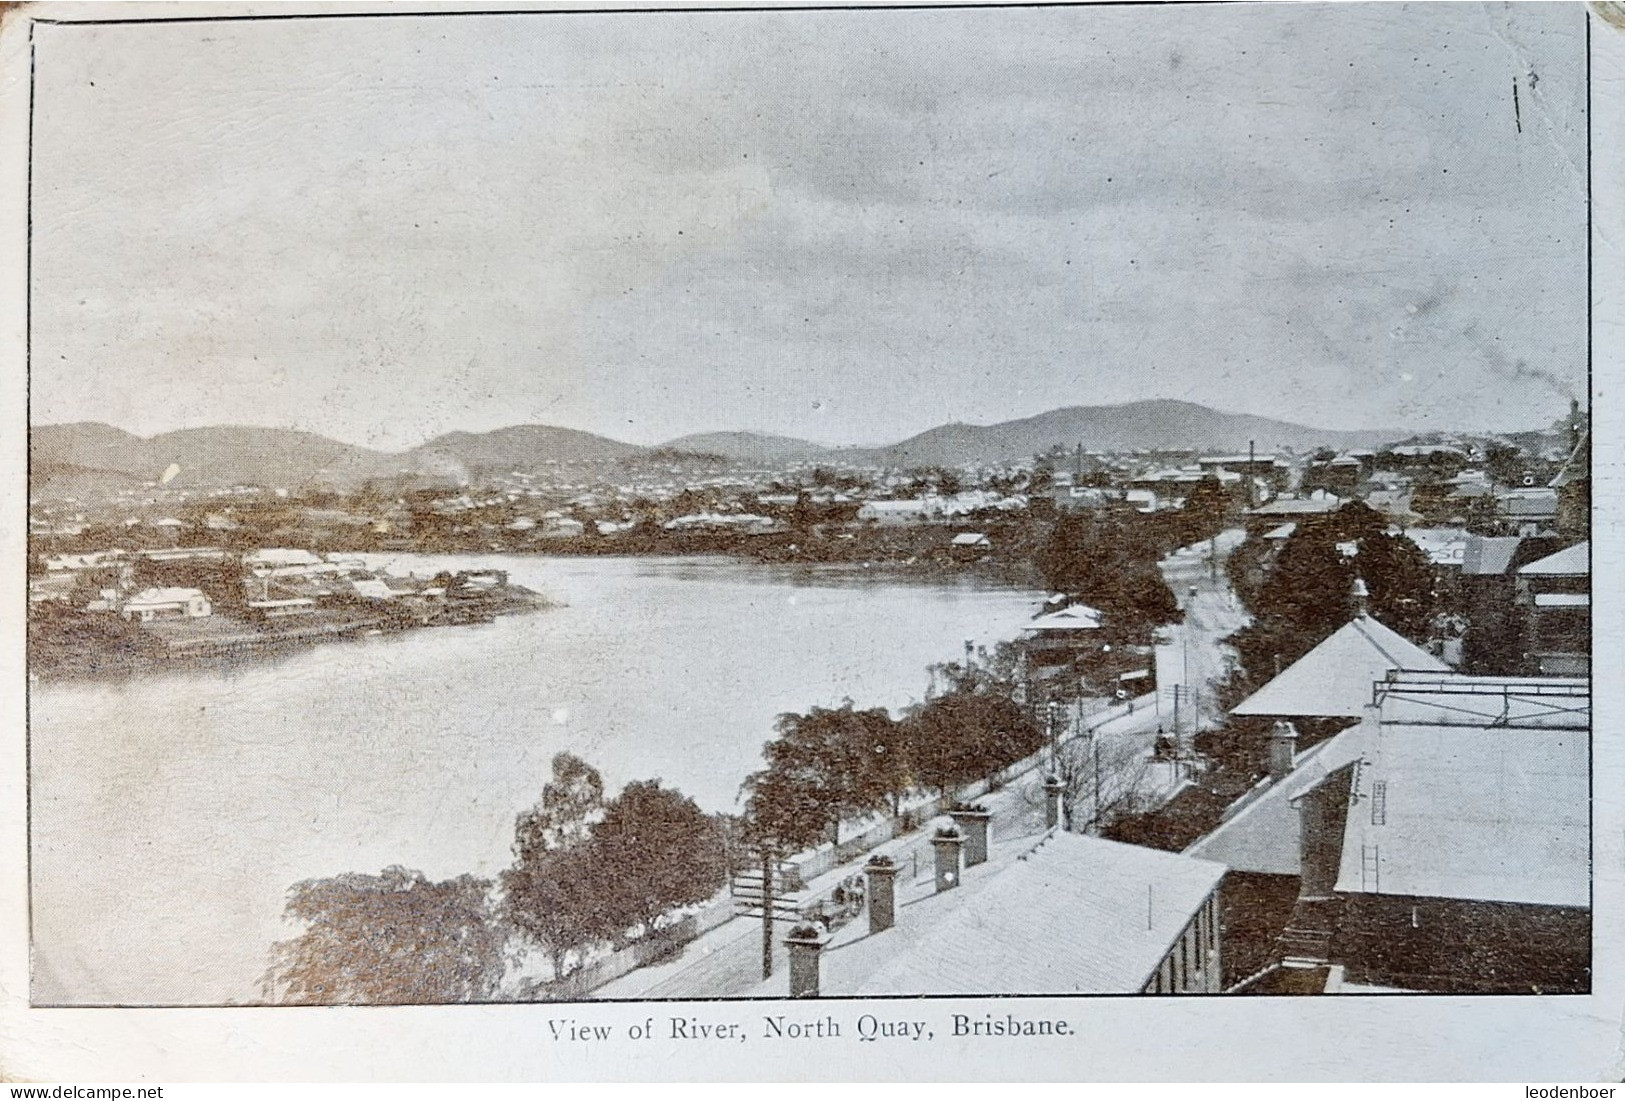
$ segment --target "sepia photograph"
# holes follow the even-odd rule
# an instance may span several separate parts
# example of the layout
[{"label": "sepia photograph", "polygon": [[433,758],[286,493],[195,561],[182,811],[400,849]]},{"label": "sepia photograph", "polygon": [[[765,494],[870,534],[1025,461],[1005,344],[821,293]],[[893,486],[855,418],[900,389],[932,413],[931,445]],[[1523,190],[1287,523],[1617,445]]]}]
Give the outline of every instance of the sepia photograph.
[{"label": "sepia photograph", "polygon": [[[426,11],[26,4],[27,258],[26,675],[27,998],[32,1009],[550,1004],[552,1039],[596,1003],[634,1003],[667,1041],[825,1037],[925,1041],[932,1000],[998,998],[952,1016],[953,1037],[1071,1036],[1066,1004],[1383,996],[1423,1017],[1440,997],[1564,999],[1593,992],[1591,35],[1625,33],[1581,3],[1105,5]],[[735,1026],[662,1005],[760,1003]]]}]

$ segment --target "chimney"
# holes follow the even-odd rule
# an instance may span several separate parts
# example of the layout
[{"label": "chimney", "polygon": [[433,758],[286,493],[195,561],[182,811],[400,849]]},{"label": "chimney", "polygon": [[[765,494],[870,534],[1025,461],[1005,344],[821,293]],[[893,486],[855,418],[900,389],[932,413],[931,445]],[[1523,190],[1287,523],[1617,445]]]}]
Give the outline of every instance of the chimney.
[{"label": "chimney", "polygon": [[1369,589],[1364,579],[1356,577],[1353,587],[1353,596],[1356,616],[1369,616]]},{"label": "chimney", "polygon": [[899,868],[889,857],[878,855],[870,858],[865,867],[867,882],[867,898],[869,914],[869,928],[871,934],[882,932],[895,924],[895,879]]},{"label": "chimney", "polygon": [[1279,780],[1292,771],[1295,757],[1295,744],[1299,735],[1292,723],[1285,721],[1280,721],[1274,724],[1269,737],[1268,767],[1269,775],[1273,780]]},{"label": "chimney", "polygon": [[805,924],[794,927],[785,939],[789,960],[789,997],[794,998],[818,997],[820,993],[820,954],[828,939],[827,935],[816,925]]},{"label": "chimney", "polygon": [[1046,829],[1054,829],[1060,824],[1062,798],[1065,786],[1058,776],[1051,774],[1046,777],[1043,786],[1045,798],[1045,809]]},{"label": "chimney", "polygon": [[930,840],[935,852],[935,883],[937,893],[957,887],[960,879],[960,862],[964,841],[963,835],[951,825],[940,829]]},{"label": "chimney", "polygon": [[987,861],[990,812],[980,805],[972,804],[960,806],[950,810],[950,815],[955,824],[965,837],[965,868],[973,867]]}]

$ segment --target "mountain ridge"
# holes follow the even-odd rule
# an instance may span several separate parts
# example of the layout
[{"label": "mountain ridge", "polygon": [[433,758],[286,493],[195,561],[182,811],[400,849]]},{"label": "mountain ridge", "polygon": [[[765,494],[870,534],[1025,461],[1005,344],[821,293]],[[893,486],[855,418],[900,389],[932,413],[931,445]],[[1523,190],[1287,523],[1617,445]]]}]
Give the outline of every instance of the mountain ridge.
[{"label": "mountain ridge", "polygon": [[400,452],[377,451],[303,430],[230,425],[189,428],[143,437],[97,421],[33,426],[30,435],[30,461],[38,474],[70,468],[155,481],[172,463],[179,466],[178,484],[358,482],[368,478],[411,475],[465,478],[560,463],[631,461],[657,451],[692,451],[745,462],[830,461],[895,466],[1011,465],[1055,447],[1103,451],[1166,450],[1245,451],[1250,440],[1262,454],[1282,449],[1375,447],[1413,435],[1409,430],[1326,430],[1249,414],[1227,413],[1189,402],[1155,400],[1096,406],[1069,406],[985,426],[953,421],[881,447],[834,447],[786,436],[739,430],[689,434],[649,447],[561,426],[522,424],[481,432],[452,431]]}]

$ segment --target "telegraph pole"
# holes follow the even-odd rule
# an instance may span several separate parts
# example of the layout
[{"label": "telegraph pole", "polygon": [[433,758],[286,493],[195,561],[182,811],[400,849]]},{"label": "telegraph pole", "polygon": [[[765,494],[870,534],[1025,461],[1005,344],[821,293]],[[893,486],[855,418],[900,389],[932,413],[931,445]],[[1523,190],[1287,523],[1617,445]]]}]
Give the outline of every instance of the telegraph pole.
[{"label": "telegraph pole", "polygon": [[771,979],[773,971],[773,919],[774,915],[773,896],[773,859],[771,851],[764,847],[762,851],[762,906],[763,910],[762,939],[762,965],[764,981]]}]

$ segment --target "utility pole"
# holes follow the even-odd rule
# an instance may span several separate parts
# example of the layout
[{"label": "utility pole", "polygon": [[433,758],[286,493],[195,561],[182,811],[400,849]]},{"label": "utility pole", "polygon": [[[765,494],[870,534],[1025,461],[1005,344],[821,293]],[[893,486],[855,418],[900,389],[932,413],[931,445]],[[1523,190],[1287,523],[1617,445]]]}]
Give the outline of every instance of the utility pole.
[{"label": "utility pole", "polygon": [[1099,733],[1097,729],[1091,737],[1091,748],[1093,760],[1094,784],[1094,796],[1092,817],[1095,823],[1097,832],[1100,828],[1101,810],[1101,780],[1099,746]]},{"label": "utility pole", "polygon": [[771,851],[764,847],[762,854],[762,902],[763,914],[762,937],[762,965],[764,981],[771,979],[773,971],[773,857]]}]

